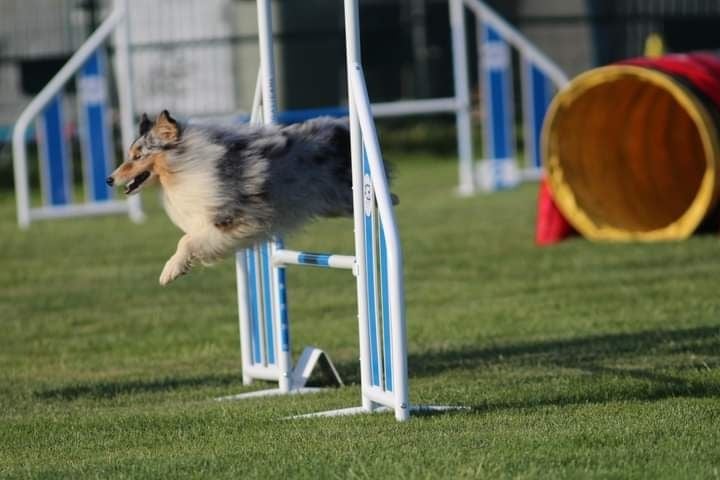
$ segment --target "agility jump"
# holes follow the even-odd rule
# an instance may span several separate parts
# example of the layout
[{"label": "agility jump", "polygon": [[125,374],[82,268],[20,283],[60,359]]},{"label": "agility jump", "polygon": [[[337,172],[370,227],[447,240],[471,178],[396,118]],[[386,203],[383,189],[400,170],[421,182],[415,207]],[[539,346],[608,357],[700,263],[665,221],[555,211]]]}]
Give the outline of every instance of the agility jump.
[{"label": "agility jump", "polygon": [[[361,65],[357,0],[344,0],[345,18],[353,195],[353,213],[355,237],[355,256],[349,256],[298,252],[284,249],[281,239],[236,254],[239,313],[244,383],[249,383],[256,379],[278,381],[278,388],[270,391],[254,392],[249,395],[302,393],[312,365],[323,355],[319,350],[307,349],[296,366],[292,368],[284,266],[290,264],[349,269],[356,276],[360,351],[362,403],[360,407],[319,413],[314,415],[338,415],[392,409],[398,421],[409,419],[406,334],[402,273],[403,269],[401,246],[390,193],[373,120]],[[261,66],[253,110],[253,121],[270,124],[276,121],[276,105],[270,0],[257,0]],[[248,394],[224,398],[229,399],[245,398]]]}]

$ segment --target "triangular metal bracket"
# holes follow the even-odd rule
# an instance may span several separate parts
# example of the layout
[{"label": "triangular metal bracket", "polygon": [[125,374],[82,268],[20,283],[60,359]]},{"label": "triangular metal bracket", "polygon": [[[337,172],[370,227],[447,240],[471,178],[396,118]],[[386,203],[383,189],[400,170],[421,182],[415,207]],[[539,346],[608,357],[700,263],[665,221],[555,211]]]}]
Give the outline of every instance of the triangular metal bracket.
[{"label": "triangular metal bracket", "polygon": [[306,347],[302,353],[291,373],[290,391],[284,391],[278,388],[255,391],[215,398],[219,401],[225,401],[249,399],[258,397],[315,393],[323,391],[326,388],[310,387],[305,386],[310,378],[317,365],[327,381],[337,387],[342,387],[344,384],[336,368],[327,353],[315,347]]},{"label": "triangular metal bracket", "polygon": [[292,372],[292,388],[304,388],[316,367],[317,366],[329,383],[333,383],[338,387],[345,386],[336,368],[327,353],[320,349],[315,347],[305,347]]}]

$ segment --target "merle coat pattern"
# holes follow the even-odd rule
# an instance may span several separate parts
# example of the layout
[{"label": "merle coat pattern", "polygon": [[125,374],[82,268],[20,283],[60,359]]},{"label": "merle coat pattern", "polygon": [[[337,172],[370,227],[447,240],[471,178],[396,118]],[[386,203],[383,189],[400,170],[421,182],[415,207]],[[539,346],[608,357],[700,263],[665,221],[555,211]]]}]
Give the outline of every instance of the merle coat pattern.
[{"label": "merle coat pattern", "polygon": [[352,181],[349,134],[347,120],[320,118],[290,126],[243,125],[230,127],[205,125],[182,126],[164,110],[153,123],[144,114],[140,126],[140,135],[130,147],[129,157],[108,179],[109,184],[124,184],[126,193],[134,194],[152,180],[158,180],[163,189],[165,209],[171,219],[185,234],[178,243],[177,252],[167,261],[159,282],[164,285],[185,273],[197,262],[210,263],[236,250],[290,231],[317,217],[352,215]]}]

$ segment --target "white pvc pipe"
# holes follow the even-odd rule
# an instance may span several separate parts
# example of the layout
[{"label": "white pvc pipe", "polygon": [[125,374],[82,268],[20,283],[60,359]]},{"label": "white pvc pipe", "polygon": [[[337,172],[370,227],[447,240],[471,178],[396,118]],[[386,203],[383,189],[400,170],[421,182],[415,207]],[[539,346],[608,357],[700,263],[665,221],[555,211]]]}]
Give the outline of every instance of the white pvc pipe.
[{"label": "white pvc pipe", "polygon": [[[364,235],[364,200],[363,185],[362,144],[361,133],[353,91],[350,86],[352,82],[351,75],[352,66],[360,61],[361,57],[359,35],[358,5],[356,0],[344,0],[344,16],[345,28],[349,121],[353,186],[353,208],[355,255],[357,262],[356,290],[357,292],[361,385],[371,385],[370,366],[369,325],[368,317],[366,257]],[[361,392],[362,408],[367,411],[372,411],[380,406]]]},{"label": "white pvc pipe", "polygon": [[33,220],[56,219],[77,216],[91,216],[112,214],[127,213],[128,207],[125,201],[116,200],[114,201],[108,201],[87,203],[50,206],[43,206],[31,209],[29,212],[29,219]]},{"label": "white pvc pipe", "polygon": [[[257,0],[258,32],[260,59],[260,83],[262,94],[262,102],[263,124],[276,124],[277,101],[276,93],[275,70],[272,19],[272,5],[270,0]],[[283,350],[283,319],[287,312],[283,301],[285,286],[281,276],[280,268],[271,266],[271,293],[276,344],[277,364],[281,373],[278,379],[278,387],[281,392],[287,393],[294,388],[292,384],[292,363],[291,352]],[[281,247],[281,240],[269,242],[271,260],[275,253]]]},{"label": "white pvc pipe", "polygon": [[[129,51],[130,36],[129,27],[130,18],[128,0],[115,0],[114,5],[116,10],[124,11],[124,20],[115,30],[114,36],[115,54],[114,60],[120,118],[122,147],[121,151],[124,155],[134,139],[134,105],[132,89],[132,69]],[[133,222],[142,222],[145,217],[141,205],[141,198],[138,194],[127,199],[129,216]]]},{"label": "white pvc pipe", "polygon": [[403,270],[402,250],[389,188],[385,174],[381,152],[370,109],[370,104],[362,70],[359,62],[350,67],[349,75],[351,80],[350,87],[371,172],[371,176],[381,223],[384,230],[387,249],[388,286],[389,294],[389,307],[392,324],[392,347],[394,408],[396,419],[401,421],[409,419],[406,331],[404,305]]},{"label": "white pvc pipe", "polygon": [[[247,374],[251,376],[254,379],[264,380],[271,381],[277,381],[278,378],[281,377],[282,373],[279,369],[272,366],[265,366],[259,367],[255,365],[251,365],[247,370]],[[278,393],[288,393],[282,391],[278,388]],[[258,396],[265,396],[265,395],[258,392]],[[243,373],[246,374],[245,370]]]},{"label": "white pvc pipe", "polygon": [[373,402],[386,406],[392,406],[396,400],[392,392],[389,392],[377,387],[364,385],[363,390],[364,395],[368,396]]},{"label": "white pvc pipe", "polygon": [[453,64],[454,91],[457,103],[456,118],[457,139],[459,162],[459,179],[458,194],[463,195],[473,195],[476,191],[476,187],[472,141],[472,128],[470,112],[471,105],[466,46],[466,33],[462,0],[449,0],[449,9]]},{"label": "white pvc pipe", "polygon": [[242,367],[243,385],[251,385],[253,378],[250,372],[252,365],[251,339],[250,324],[250,308],[248,304],[247,269],[245,251],[237,251],[235,257],[238,310],[238,316],[240,335],[241,359]]},{"label": "white pvc pipe", "polygon": [[276,117],[277,107],[275,81],[273,40],[271,0],[257,0],[258,31],[260,58],[263,116],[265,124],[271,124],[276,122]]},{"label": "white pvc pipe", "polygon": [[258,72],[251,110],[250,121],[251,124],[259,124],[263,123],[262,114],[262,70],[258,68]]},{"label": "white pvc pipe", "polygon": [[452,113],[457,111],[460,106],[453,96],[448,98],[421,99],[417,100],[403,100],[390,102],[374,103],[371,105],[372,113],[375,118],[380,118],[410,115],[421,115],[441,113]]},{"label": "white pvc pipe", "polygon": [[[248,304],[249,295],[255,295],[255,292],[250,291],[248,285],[248,276],[246,254],[244,250],[236,251],[235,257],[236,259],[236,279],[238,303],[238,317],[240,336],[241,358],[243,382],[244,385],[251,385],[254,378],[263,378],[253,374],[254,370],[252,358],[250,306]],[[261,99],[262,95],[261,87],[262,75],[259,69],[256,84],[252,106],[250,122],[252,124],[262,123]],[[261,370],[267,368],[262,366]],[[257,277],[254,281],[258,282]],[[277,376],[272,379],[276,380]]]}]

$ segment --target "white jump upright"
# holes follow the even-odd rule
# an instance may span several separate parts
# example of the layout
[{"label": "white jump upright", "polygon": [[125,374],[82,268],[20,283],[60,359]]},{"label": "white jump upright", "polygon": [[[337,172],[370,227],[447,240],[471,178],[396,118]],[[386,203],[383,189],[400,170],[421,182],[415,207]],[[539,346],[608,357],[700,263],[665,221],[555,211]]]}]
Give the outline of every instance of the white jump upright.
[{"label": "white jump upright", "polygon": [[[222,397],[218,400],[236,400],[254,397],[315,392],[321,390],[305,386],[315,366],[319,364],[341,386],[342,381],[330,359],[322,350],[314,347],[306,347],[294,368],[292,363],[286,294],[284,263],[302,263],[293,261],[293,252],[284,250],[281,238],[236,253],[236,268],[243,383],[249,386],[255,380],[276,381],[278,388]],[[252,108],[251,123],[275,124],[277,111],[274,75],[275,71],[272,38],[271,4],[269,0],[258,0],[257,5],[260,58],[261,62]]]},{"label": "white jump upright", "polygon": [[[292,365],[284,267],[291,264],[346,269],[356,276],[361,374],[361,407],[310,414],[311,415],[340,415],[392,409],[398,421],[409,419],[406,334],[403,287],[403,268],[401,247],[391,199],[360,61],[360,49],[357,0],[345,0],[345,17],[353,189],[355,256],[301,252],[284,249],[280,239],[236,254],[240,333],[244,384],[257,379],[276,381],[279,385],[275,389],[221,398],[237,399],[255,396],[300,393],[316,390],[304,387],[316,361],[326,358],[325,365],[341,384],[334,367],[321,350],[307,347],[296,365]],[[276,117],[270,0],[257,0],[261,65],[253,109],[253,121],[259,121],[261,103],[263,122],[272,123]]]},{"label": "white jump upright", "polygon": [[[127,213],[134,222],[143,219],[139,196],[123,200],[112,200],[113,193],[103,182],[112,169],[111,161],[113,157],[107,100],[107,89],[103,45],[114,33],[116,82],[118,91],[123,145],[129,145],[133,138],[133,111],[131,95],[128,47],[128,0],[115,0],[110,14],[23,111],[14,126],[12,139],[15,191],[18,223],[21,228],[27,228],[33,220],[117,213]],[[80,141],[83,146],[85,191],[87,197],[84,202],[73,202],[72,172],[63,111],[63,88],[78,74],[78,97],[81,103],[79,123],[81,127]],[[30,123],[40,115],[37,124],[43,206],[32,207],[26,143]]]}]

